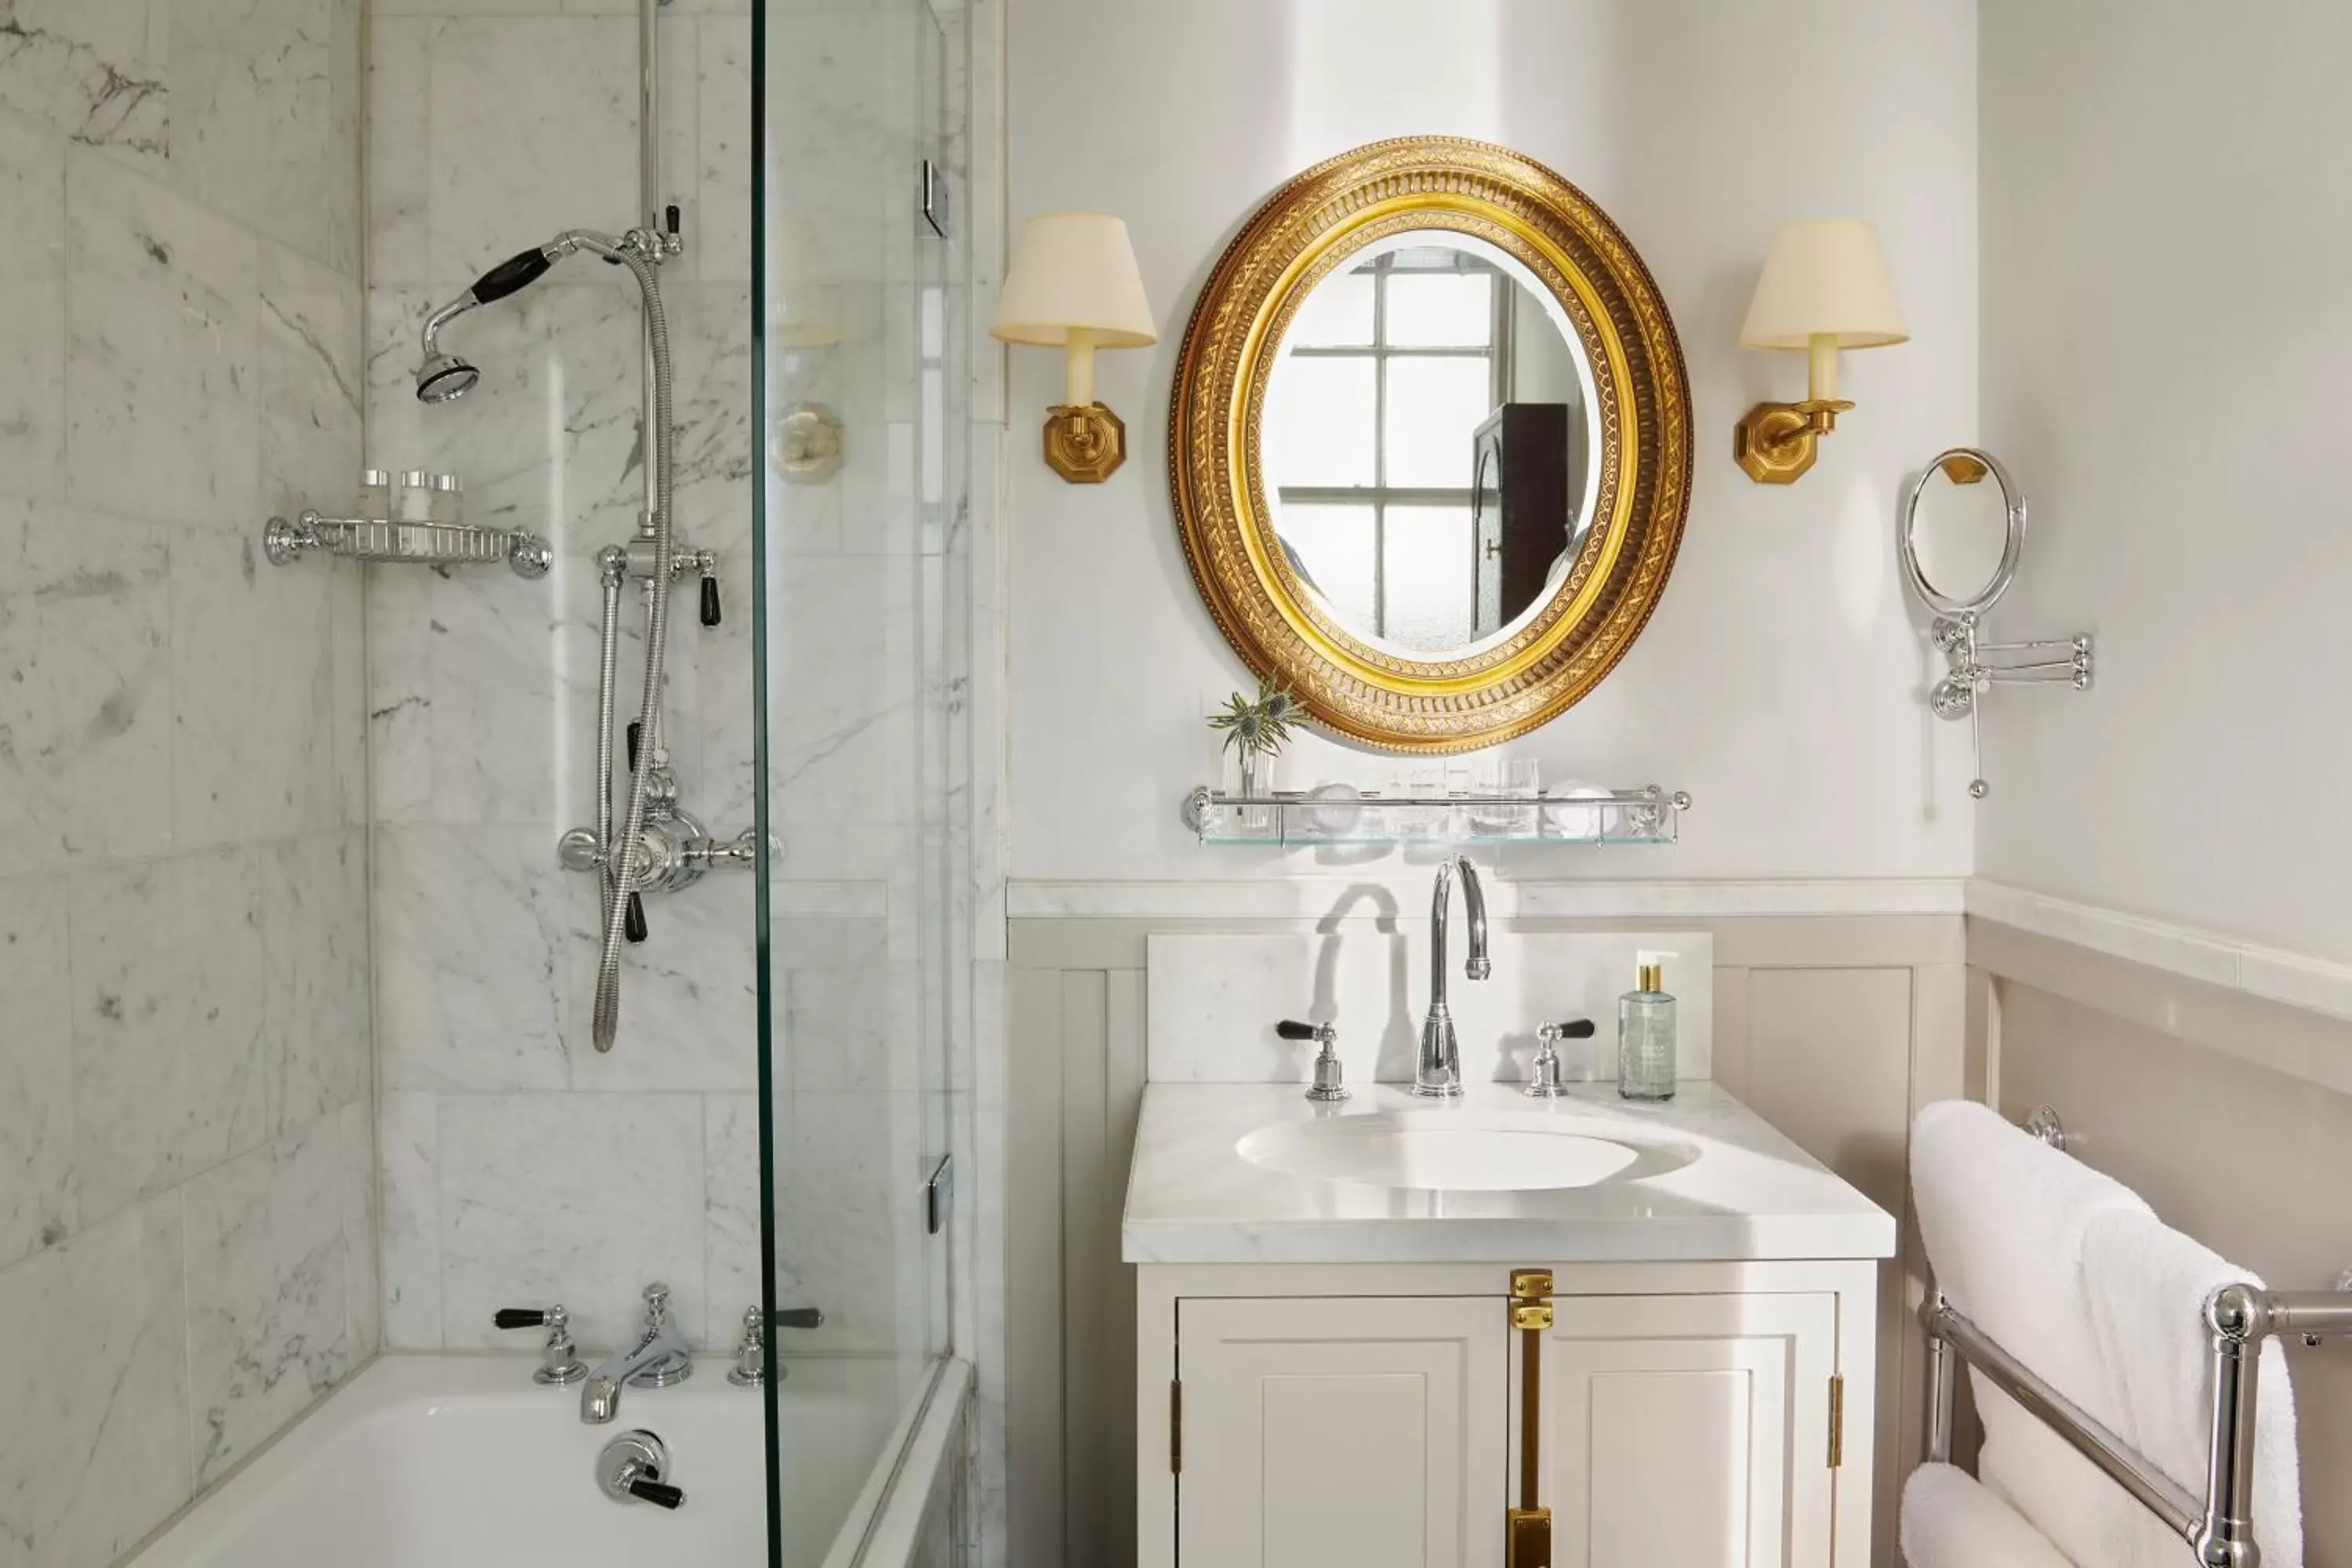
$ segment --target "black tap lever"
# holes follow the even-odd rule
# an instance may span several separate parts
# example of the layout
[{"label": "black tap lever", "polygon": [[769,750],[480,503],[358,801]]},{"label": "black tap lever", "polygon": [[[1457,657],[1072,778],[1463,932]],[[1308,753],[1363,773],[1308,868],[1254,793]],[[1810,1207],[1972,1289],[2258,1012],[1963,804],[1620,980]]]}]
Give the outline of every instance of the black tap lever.
[{"label": "black tap lever", "polygon": [[715,572],[707,570],[701,577],[699,612],[700,625],[707,628],[719,626],[721,623],[721,608],[719,584]]},{"label": "black tap lever", "polygon": [[683,1504],[685,1494],[680,1488],[651,1479],[637,1479],[630,1482],[626,1489],[629,1495],[636,1499],[667,1510],[676,1510]]}]

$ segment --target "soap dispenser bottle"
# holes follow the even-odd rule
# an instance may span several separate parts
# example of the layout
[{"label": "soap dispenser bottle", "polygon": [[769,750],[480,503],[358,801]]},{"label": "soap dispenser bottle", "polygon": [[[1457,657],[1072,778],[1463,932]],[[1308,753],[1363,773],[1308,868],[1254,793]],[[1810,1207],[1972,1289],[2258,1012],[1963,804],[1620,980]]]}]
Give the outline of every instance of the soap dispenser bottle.
[{"label": "soap dispenser bottle", "polygon": [[1674,953],[1643,950],[1638,953],[1638,988],[1621,996],[1619,1004],[1619,1093],[1626,1100],[1658,1101],[1671,1100],[1676,1091],[1676,999],[1663,989],[1663,965]]}]

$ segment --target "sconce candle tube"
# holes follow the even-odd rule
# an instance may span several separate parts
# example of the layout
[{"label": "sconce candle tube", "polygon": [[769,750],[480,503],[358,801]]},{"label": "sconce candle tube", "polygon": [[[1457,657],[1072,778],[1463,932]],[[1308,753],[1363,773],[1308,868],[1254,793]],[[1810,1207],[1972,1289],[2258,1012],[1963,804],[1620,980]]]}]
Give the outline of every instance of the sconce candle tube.
[{"label": "sconce candle tube", "polygon": [[1066,356],[1066,405],[1082,408],[1095,402],[1095,359],[1098,334],[1091,329],[1074,327],[1068,330],[1065,342]]},{"label": "sconce candle tube", "polygon": [[1837,398],[1839,370],[1839,340],[1835,333],[1816,331],[1809,335],[1809,401],[1832,402]]}]

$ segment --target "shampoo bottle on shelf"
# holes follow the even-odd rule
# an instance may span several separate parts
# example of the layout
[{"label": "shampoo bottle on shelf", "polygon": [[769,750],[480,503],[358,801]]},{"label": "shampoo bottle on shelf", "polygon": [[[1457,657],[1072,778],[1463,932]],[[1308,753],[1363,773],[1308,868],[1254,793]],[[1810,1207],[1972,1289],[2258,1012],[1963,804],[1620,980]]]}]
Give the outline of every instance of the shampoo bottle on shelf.
[{"label": "shampoo bottle on shelf", "polygon": [[1676,1063],[1676,1002],[1663,986],[1663,965],[1674,953],[1651,951],[1638,952],[1638,987],[1619,998],[1619,1091],[1622,1099],[1654,1101],[1671,1100],[1675,1092]]}]

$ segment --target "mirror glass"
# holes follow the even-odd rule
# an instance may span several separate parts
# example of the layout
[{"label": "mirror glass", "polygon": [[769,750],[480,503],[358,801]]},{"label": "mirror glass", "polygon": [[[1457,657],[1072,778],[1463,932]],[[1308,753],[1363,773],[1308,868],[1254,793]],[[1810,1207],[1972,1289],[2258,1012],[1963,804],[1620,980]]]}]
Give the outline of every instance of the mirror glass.
[{"label": "mirror glass", "polygon": [[1355,255],[1315,287],[1292,321],[1270,380],[1260,457],[1276,532],[1292,570],[1345,630],[1362,641],[1413,657],[1455,658],[1512,634],[1559,590],[1590,528],[1597,428],[1592,374],[1583,348],[1559,304],[1518,260],[1468,236],[1429,229],[1402,235]]},{"label": "mirror glass", "polygon": [[1909,548],[1921,583],[1933,597],[1957,606],[1984,608],[1996,595],[2010,538],[2010,500],[1998,475],[1973,457],[1955,452],[1939,460],[1919,481],[1907,522]]}]

